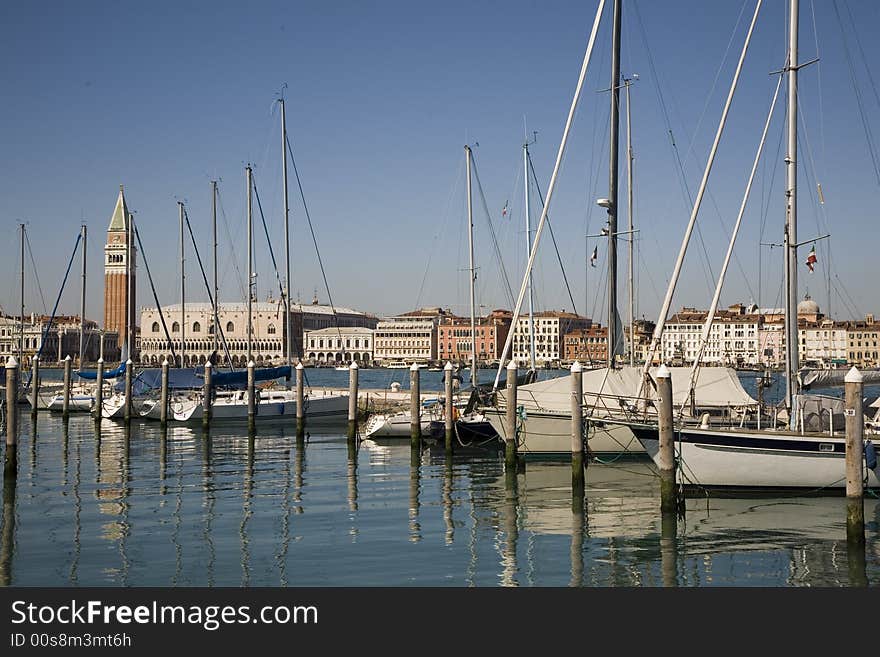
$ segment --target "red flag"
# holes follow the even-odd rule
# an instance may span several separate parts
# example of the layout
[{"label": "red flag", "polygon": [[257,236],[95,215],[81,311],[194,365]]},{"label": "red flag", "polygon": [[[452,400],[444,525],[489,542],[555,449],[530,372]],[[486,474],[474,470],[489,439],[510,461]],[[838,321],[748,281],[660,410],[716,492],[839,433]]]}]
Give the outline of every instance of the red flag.
[{"label": "red flag", "polygon": [[817,261],[817,257],[815,251],[815,246],[813,246],[807,258],[806,263],[811,273],[814,271],[814,266]]},{"label": "red flag", "polygon": [[591,256],[590,260],[590,264],[592,267],[596,267],[595,263],[597,259],[597,246],[596,246]]},{"label": "red flag", "polygon": [[507,215],[509,206],[508,203],[508,201],[506,201],[504,206],[502,209],[502,217],[504,217]]}]

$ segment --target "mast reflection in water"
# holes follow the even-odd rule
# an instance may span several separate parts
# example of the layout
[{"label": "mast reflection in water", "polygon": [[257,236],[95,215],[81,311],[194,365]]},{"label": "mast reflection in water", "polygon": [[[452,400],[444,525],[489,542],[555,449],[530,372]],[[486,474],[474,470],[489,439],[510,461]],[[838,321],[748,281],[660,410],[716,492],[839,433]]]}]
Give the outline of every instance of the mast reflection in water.
[{"label": "mast reflection in water", "polygon": [[442,444],[426,441],[413,453],[409,440],[348,444],[344,433],[314,434],[297,441],[295,426],[261,430],[253,437],[217,426],[209,433],[176,425],[163,434],[157,425],[134,422],[129,430],[105,419],[98,432],[89,416],[70,416],[66,432],[60,416],[40,413],[36,432],[27,413],[20,418],[17,475],[4,476],[0,558],[0,584],[23,586],[279,586],[730,586],[876,586],[880,579],[880,507],[876,498],[865,499],[866,539],[863,548],[846,542],[846,507],[844,498],[687,499],[684,518],[661,518],[658,481],[651,463],[639,459],[589,465],[583,498],[572,495],[570,465],[530,462],[523,473],[506,473],[500,451],[462,448],[447,456]]}]

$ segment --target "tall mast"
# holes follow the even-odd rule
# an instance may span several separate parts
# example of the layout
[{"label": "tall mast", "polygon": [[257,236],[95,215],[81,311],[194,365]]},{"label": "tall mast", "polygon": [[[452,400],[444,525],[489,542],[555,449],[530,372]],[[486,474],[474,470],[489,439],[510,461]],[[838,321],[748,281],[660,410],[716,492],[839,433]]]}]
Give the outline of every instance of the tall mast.
[{"label": "tall mast", "polygon": [[252,228],[252,193],[253,189],[252,180],[252,170],[249,164],[246,168],[247,190],[247,297],[247,363],[249,364],[252,359],[252,304],[253,296],[252,292],[253,282],[252,241],[253,243]]},{"label": "tall mast", "polygon": [[131,257],[132,247],[133,215],[129,214],[126,230],[126,310],[125,330],[126,359],[133,358],[133,344],[132,337],[133,335],[131,318],[133,314],[132,301],[132,276]]},{"label": "tall mast", "polygon": [[19,337],[19,367],[23,367],[24,324],[25,292],[25,271],[24,267],[25,259],[25,226],[23,222],[20,225],[20,249],[21,253],[20,282],[20,314]]},{"label": "tall mast", "polygon": [[798,339],[797,300],[798,285],[797,280],[797,103],[798,40],[799,0],[789,0],[789,35],[788,92],[788,136],[787,153],[785,161],[787,166],[787,185],[786,189],[787,209],[785,240],[786,244],[785,255],[786,282],[787,290],[785,311],[786,331],[786,402],[791,411],[795,408],[794,397],[797,393],[797,374],[799,367]]},{"label": "tall mast", "polygon": [[179,211],[180,254],[181,280],[180,296],[181,302],[180,319],[181,341],[181,351],[180,368],[185,367],[185,355],[186,351],[185,346],[186,325],[185,306],[185,270],[184,227],[184,206],[182,202],[178,201]]},{"label": "tall mast", "polygon": [[469,146],[465,144],[465,148],[467,171],[467,201],[469,256],[470,298],[471,353],[471,386],[476,388],[477,382],[476,328],[475,317],[475,297],[474,286],[475,280],[473,234],[472,201],[471,178],[471,163],[472,153]]},{"label": "tall mast", "polygon": [[87,225],[81,224],[81,270],[81,293],[80,316],[79,356],[79,366],[81,370],[84,366],[84,347],[85,343],[84,336],[85,332],[84,329],[86,298],[86,270],[87,261],[86,257],[87,233]]},{"label": "tall mast", "polygon": [[212,219],[213,241],[213,316],[214,329],[213,332],[213,349],[212,353],[216,354],[218,349],[219,322],[218,313],[218,306],[219,302],[218,295],[218,274],[217,251],[218,240],[217,239],[217,216],[216,211],[217,189],[217,181],[211,181],[212,187]]},{"label": "tall mast", "polygon": [[285,248],[286,267],[284,297],[285,317],[285,346],[286,362],[289,368],[292,364],[292,324],[290,302],[290,284],[291,280],[290,267],[289,213],[286,141],[286,121],[285,102],[283,97],[279,100],[281,107],[282,166],[283,182],[284,210]]},{"label": "tall mast", "polygon": [[629,363],[632,368],[634,364],[635,339],[634,332],[634,238],[633,201],[633,156],[631,135],[630,87],[633,79],[624,79],[624,84],[626,99],[627,158],[627,178],[629,237],[628,242],[628,291],[629,311],[628,315],[629,329]]},{"label": "tall mast", "polygon": [[608,260],[609,301],[608,312],[608,336],[607,363],[608,367],[614,367],[617,338],[617,225],[618,203],[618,166],[620,47],[621,19],[621,0],[614,0],[613,11],[610,130],[608,233],[609,231]]},{"label": "tall mast", "polygon": [[[528,164],[529,158],[528,148],[529,144],[527,140],[523,145],[524,183],[525,209],[526,249],[527,259],[531,252],[530,204],[530,181]],[[529,302],[529,323],[530,345],[530,366],[531,370],[536,370],[536,339],[534,325],[533,302],[532,275],[530,270],[528,276]]]}]

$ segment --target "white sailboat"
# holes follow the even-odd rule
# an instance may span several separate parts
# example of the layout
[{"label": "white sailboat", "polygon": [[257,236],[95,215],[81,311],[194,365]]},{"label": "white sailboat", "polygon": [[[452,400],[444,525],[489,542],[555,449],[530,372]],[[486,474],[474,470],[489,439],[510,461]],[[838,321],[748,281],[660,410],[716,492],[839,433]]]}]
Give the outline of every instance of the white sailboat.
[{"label": "white sailboat", "polygon": [[[788,58],[784,72],[788,77],[788,144],[785,162],[787,169],[787,220],[785,237],[786,257],[786,404],[788,411],[788,426],[781,430],[774,427],[762,430],[734,430],[713,428],[707,423],[697,427],[683,425],[675,432],[679,466],[679,479],[683,484],[708,489],[715,487],[746,489],[791,488],[821,490],[845,488],[847,477],[845,461],[846,441],[844,432],[834,430],[833,410],[829,409],[830,420],[827,431],[808,431],[804,421],[804,400],[798,388],[797,266],[797,136],[798,10],[799,0],[789,0]],[[659,438],[657,424],[630,425],[635,435],[658,466]],[[869,487],[880,487],[880,471],[873,446],[867,442],[862,473]],[[678,270],[672,278],[653,342],[658,342],[677,276]],[[854,382],[862,381],[858,371],[852,368],[846,379]],[[688,231],[683,242],[677,270],[683,257],[689,235]],[[723,267],[716,291],[716,298],[725,275]],[[736,234],[735,228],[728,252],[728,261]],[[759,0],[752,24],[753,28],[761,4]],[[748,43],[748,38],[740,62],[740,68]],[[692,224],[699,206],[695,205]],[[704,185],[710,163],[704,176]]]}]

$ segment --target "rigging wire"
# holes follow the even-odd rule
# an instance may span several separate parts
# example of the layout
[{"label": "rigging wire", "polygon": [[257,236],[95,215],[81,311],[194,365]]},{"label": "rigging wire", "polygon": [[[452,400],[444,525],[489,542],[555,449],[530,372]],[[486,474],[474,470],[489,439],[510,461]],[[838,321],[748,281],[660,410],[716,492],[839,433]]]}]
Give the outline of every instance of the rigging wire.
[{"label": "rigging wire", "polygon": [[[211,289],[202,261],[190,222],[186,208],[184,206],[184,216],[186,224],[197,260],[207,292],[209,300],[213,309],[215,302]],[[231,357],[222,327],[217,322],[213,329],[219,333],[226,355],[228,366],[234,371]],[[212,314],[212,322],[213,320],[213,312]]]},{"label": "rigging wire", "polygon": [[[237,281],[240,293],[240,298],[246,298],[244,278],[239,267],[235,250],[235,242],[232,238],[228,220],[222,201],[219,184],[217,190],[217,204],[223,220],[223,226],[225,231],[231,254],[231,262],[237,276],[236,283]],[[217,286],[222,285],[223,280],[222,277]],[[224,273],[228,270],[224,267]]]},{"label": "rigging wire", "polygon": [[29,257],[32,264],[32,268],[35,280],[36,281],[43,309],[44,315],[47,311],[45,300],[39,278],[38,271],[33,255],[29,238],[26,230],[25,233],[25,241]]},{"label": "rigging wire", "polygon": [[507,294],[507,298],[513,307],[514,300],[504,262],[498,244],[485,196],[477,170],[475,159],[471,150],[471,158],[474,177],[476,181],[478,190],[488,225],[493,246],[500,268],[504,285],[504,290]]},{"label": "rigging wire", "polygon": [[161,309],[162,307],[159,301],[158,297],[151,274],[146,256],[139,234],[136,223],[131,220],[131,225],[134,230],[134,234],[141,252],[141,255],[156,305],[159,312],[159,316],[167,341],[167,345],[171,352],[172,362],[176,362],[177,358],[173,343],[165,319],[164,314]]},{"label": "rigging wire", "polygon": [[[549,210],[546,219],[549,231],[559,263],[566,289],[572,305],[572,312],[577,314],[576,306],[566,274],[565,270],[552,227],[550,221]],[[530,154],[527,153],[527,157],[530,171],[535,184],[536,189],[541,206],[543,207],[544,201]],[[530,184],[530,181],[526,181],[526,184]]]}]

